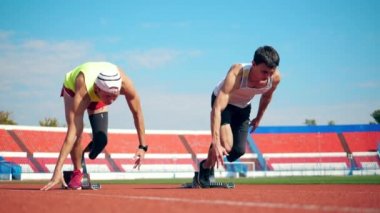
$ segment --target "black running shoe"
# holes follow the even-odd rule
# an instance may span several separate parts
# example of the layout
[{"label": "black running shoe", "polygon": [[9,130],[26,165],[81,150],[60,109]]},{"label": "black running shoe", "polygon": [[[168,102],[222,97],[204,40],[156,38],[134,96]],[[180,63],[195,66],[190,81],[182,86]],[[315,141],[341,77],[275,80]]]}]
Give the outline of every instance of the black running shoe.
[{"label": "black running shoe", "polygon": [[202,189],[203,188],[210,188],[210,173],[211,169],[207,169],[203,168],[203,164],[204,164],[206,160],[202,160],[199,165],[198,182]]}]

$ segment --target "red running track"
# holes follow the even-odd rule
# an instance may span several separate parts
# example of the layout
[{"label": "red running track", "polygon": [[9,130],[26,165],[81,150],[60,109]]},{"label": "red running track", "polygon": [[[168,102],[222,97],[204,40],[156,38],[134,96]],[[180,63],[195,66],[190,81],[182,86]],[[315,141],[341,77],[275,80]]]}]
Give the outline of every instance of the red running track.
[{"label": "red running track", "polygon": [[177,185],[135,185],[125,184],[121,185],[111,184],[103,185],[101,190],[94,191],[88,190],[79,191],[55,189],[48,191],[39,191],[40,185],[34,184],[30,185],[9,183],[0,183],[0,212],[26,212],[30,213],[53,212],[61,213],[76,212],[89,212],[93,213],[102,212],[162,213],[186,213],[190,212],[225,213],[279,212],[283,213],[290,212],[380,212],[380,185],[241,185],[237,185],[235,189],[182,189]]}]

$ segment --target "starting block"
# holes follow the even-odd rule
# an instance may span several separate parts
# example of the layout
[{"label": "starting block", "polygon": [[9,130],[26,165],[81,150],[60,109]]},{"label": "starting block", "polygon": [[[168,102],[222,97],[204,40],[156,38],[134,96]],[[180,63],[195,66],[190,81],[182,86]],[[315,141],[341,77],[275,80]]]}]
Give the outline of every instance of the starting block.
[{"label": "starting block", "polygon": [[[211,180],[209,188],[220,188],[231,189],[235,188],[235,184],[231,182],[227,183],[212,181]],[[185,183],[180,186],[183,188],[202,188],[198,181],[198,172],[195,172],[193,179],[194,180],[190,183]]]},{"label": "starting block", "polygon": [[[91,183],[90,177],[88,173],[83,173],[82,185],[82,189],[85,190],[90,190],[88,189],[95,190],[101,189],[101,185],[98,183]],[[73,171],[65,171],[63,172],[64,180],[66,184],[62,184],[62,188],[65,189],[69,189],[67,185],[67,183],[69,183],[71,179],[71,174],[72,176]]]},{"label": "starting block", "polygon": [[[84,157],[84,153],[83,152],[81,162],[83,170],[83,176],[81,184],[82,189],[87,190],[97,190],[101,189],[101,185],[98,183],[91,183],[90,176],[87,171],[87,169]],[[65,183],[62,184],[62,188],[64,189],[68,189],[67,183],[69,183],[70,182],[73,171],[63,171],[63,175]]]}]

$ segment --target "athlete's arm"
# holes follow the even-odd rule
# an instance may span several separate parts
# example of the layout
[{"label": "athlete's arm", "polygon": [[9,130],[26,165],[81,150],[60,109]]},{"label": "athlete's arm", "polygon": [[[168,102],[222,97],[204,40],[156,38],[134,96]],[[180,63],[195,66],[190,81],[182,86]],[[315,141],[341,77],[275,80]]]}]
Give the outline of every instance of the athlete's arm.
[{"label": "athlete's arm", "polygon": [[83,74],[79,74],[76,80],[76,90],[75,95],[73,99],[73,103],[69,109],[68,115],[66,115],[67,123],[68,127],[67,132],[63,145],[61,149],[56,168],[57,169],[61,170],[64,162],[68,155],[71,151],[77,139],[80,138],[84,128],[83,121],[83,117],[86,109],[90,102],[84,80]]},{"label": "athlete's arm", "polygon": [[212,144],[215,151],[216,157],[216,162],[218,167],[219,163],[223,164],[223,155],[227,155],[227,151],[221,146],[220,137],[220,132],[221,114],[228,104],[230,94],[239,83],[239,78],[241,72],[242,66],[239,64],[235,64],[229,70],[222,86],[218,95],[215,100],[211,113],[211,126]]},{"label": "athlete's arm", "polygon": [[280,78],[280,74],[278,70],[276,70],[272,77],[273,81],[272,84],[272,88],[262,95],[260,99],[258,111],[256,117],[251,121],[250,125],[252,126],[251,133],[255,131],[255,130],[258,126],[268,106],[272,99],[273,94],[280,82],[281,76]]},{"label": "athlete's arm", "polygon": [[[144,146],[146,146],[145,139],[145,129],[143,113],[141,106],[140,98],[132,82],[129,77],[125,75],[122,71],[120,71],[122,79],[122,84],[120,93],[124,95],[134,119],[134,124],[138,135],[139,145]],[[141,164],[141,161],[144,159],[145,151],[141,149],[137,149],[136,155],[135,156],[137,159],[134,168],[139,168]]]},{"label": "athlete's arm", "polygon": [[50,189],[62,181],[62,176],[61,171],[65,160],[73,148],[75,142],[80,138],[83,131],[83,116],[85,111],[87,107],[90,102],[85,85],[84,81],[84,77],[81,73],[76,80],[76,90],[75,95],[71,103],[65,103],[65,111],[67,109],[66,116],[66,120],[68,127],[67,133],[58,158],[54,171],[52,178],[49,183],[44,186],[41,190],[48,190]]}]

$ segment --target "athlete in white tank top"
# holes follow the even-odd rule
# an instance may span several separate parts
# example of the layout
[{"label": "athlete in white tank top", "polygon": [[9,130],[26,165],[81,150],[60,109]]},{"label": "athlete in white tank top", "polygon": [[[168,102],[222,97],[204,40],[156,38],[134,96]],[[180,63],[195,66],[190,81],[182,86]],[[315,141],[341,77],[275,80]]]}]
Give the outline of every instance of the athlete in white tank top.
[{"label": "athlete in white tank top", "polygon": [[[213,172],[214,166],[224,165],[223,156],[227,155],[226,158],[229,162],[237,161],[245,152],[249,126],[252,133],[259,124],[267,107],[271,101],[274,92],[280,82],[280,74],[277,68],[279,65],[280,58],[276,50],[270,46],[261,46],[255,52],[252,63],[248,64],[233,64],[229,70],[224,80],[220,82],[213,91],[212,102],[212,110],[210,114],[212,142],[206,159],[199,163],[199,170],[197,180],[201,187],[209,188],[211,180],[210,176]],[[253,97],[258,94],[261,94],[257,111],[256,118],[250,119],[251,108],[250,104]]]},{"label": "athlete in white tank top", "polygon": [[[243,72],[241,81],[239,89],[233,91],[230,95],[229,101],[228,104],[230,104],[240,108],[244,108],[248,106],[251,102],[254,96],[259,94],[263,94],[272,88],[272,77],[268,77],[267,84],[267,85],[261,88],[256,88],[248,87],[248,78],[252,65],[251,63],[241,63],[242,67],[242,72]],[[213,91],[215,96],[219,95],[220,90],[224,83],[224,80],[220,81]]]}]

